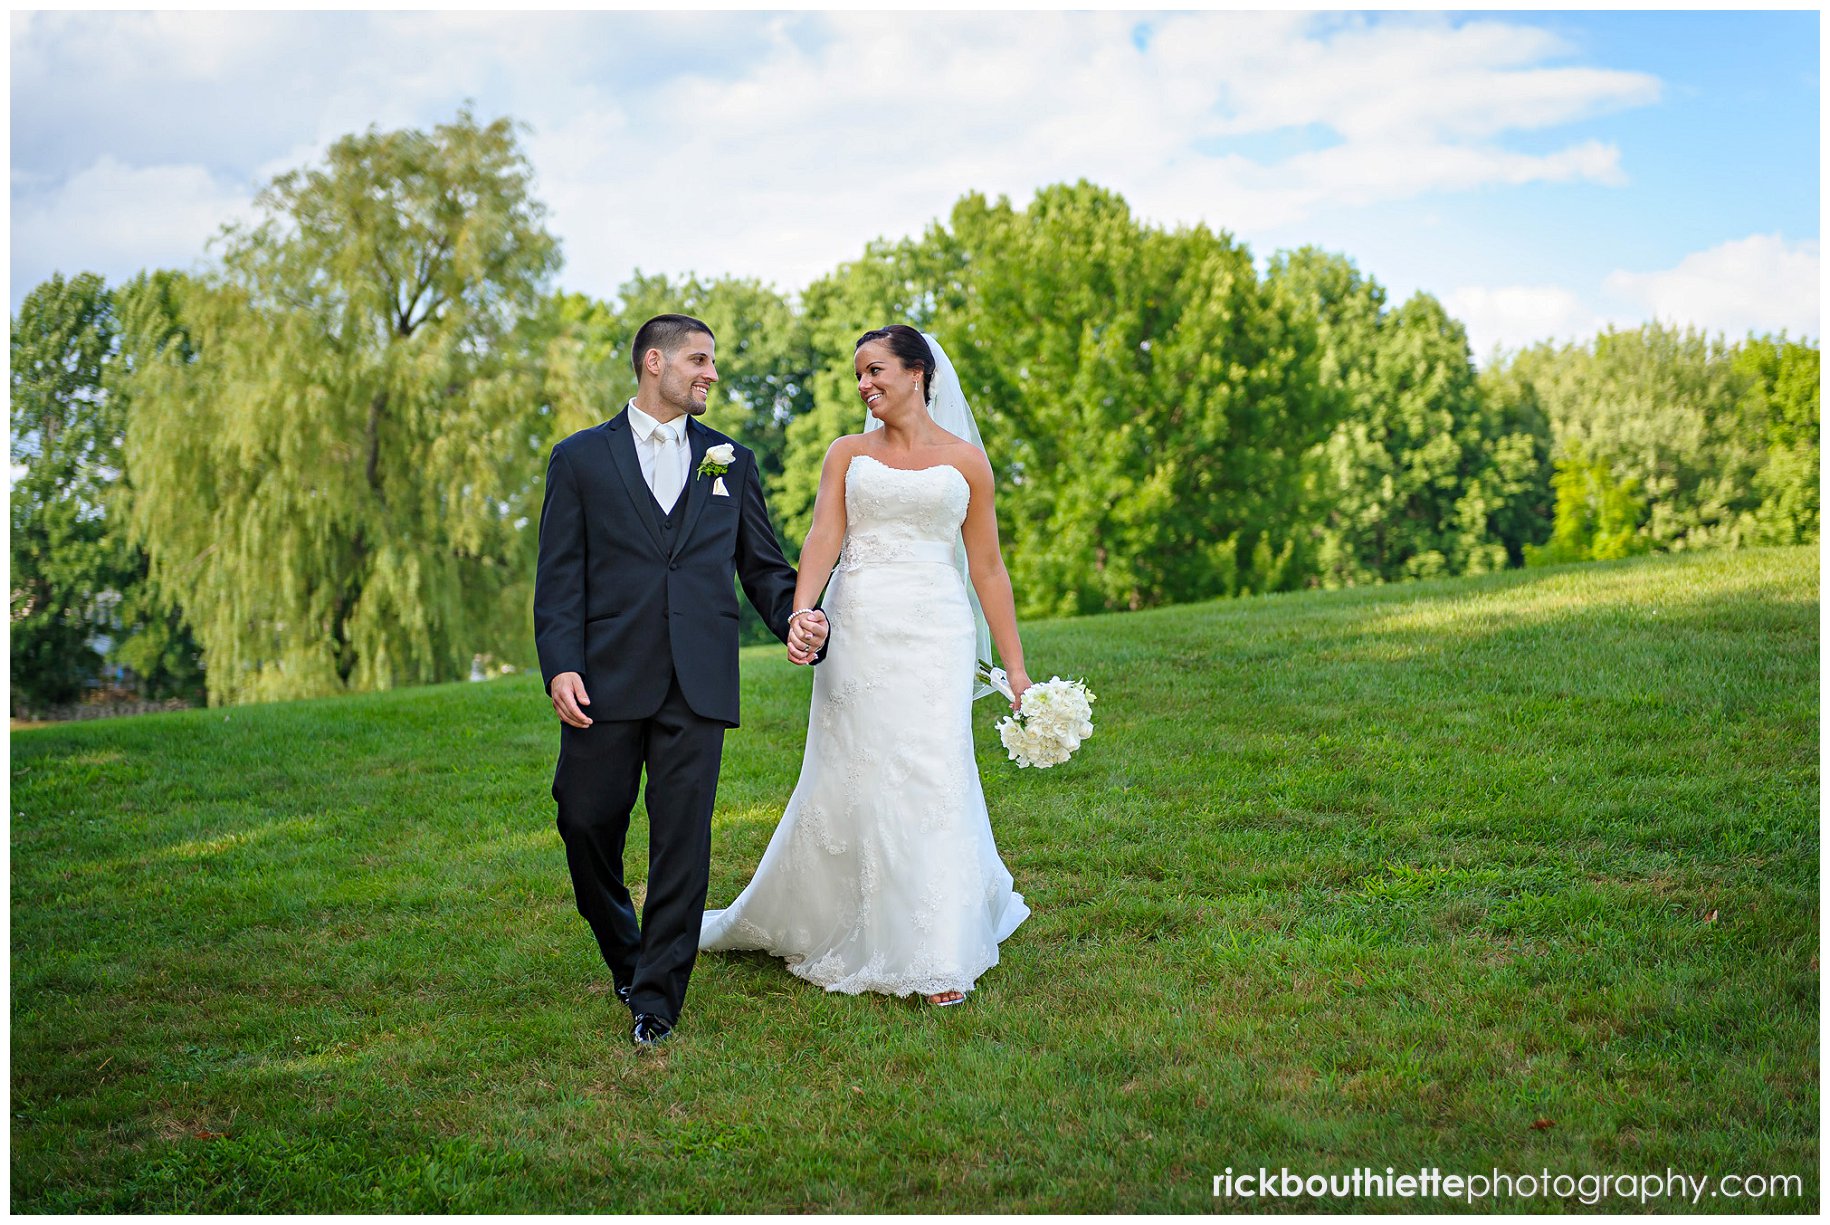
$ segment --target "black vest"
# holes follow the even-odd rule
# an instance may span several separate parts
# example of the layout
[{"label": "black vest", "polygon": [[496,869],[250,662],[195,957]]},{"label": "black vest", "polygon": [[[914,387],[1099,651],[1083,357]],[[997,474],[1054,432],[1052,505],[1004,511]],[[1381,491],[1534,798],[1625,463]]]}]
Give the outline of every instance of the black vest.
[{"label": "black vest", "polygon": [[662,534],[663,542],[671,555],[675,541],[675,534],[679,529],[687,502],[686,488],[684,484],[671,511],[663,512],[658,501],[651,492],[651,500],[650,505]]},{"label": "black vest", "polygon": [[[650,508],[660,529],[663,546],[671,558],[674,551],[681,526],[687,501],[686,490],[684,484],[671,512],[663,512],[651,491]],[[662,611],[664,616],[671,614],[667,599],[663,594]]]}]

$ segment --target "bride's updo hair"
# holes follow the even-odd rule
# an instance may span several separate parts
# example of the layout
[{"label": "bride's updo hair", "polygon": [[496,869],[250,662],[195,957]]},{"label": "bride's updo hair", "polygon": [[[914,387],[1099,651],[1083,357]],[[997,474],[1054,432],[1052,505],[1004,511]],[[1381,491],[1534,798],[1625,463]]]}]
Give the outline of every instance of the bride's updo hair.
[{"label": "bride's updo hair", "polygon": [[932,402],[931,386],[936,366],[932,352],[922,334],[910,325],[897,324],[865,332],[854,345],[854,352],[865,344],[881,340],[905,367],[922,369],[923,402]]}]

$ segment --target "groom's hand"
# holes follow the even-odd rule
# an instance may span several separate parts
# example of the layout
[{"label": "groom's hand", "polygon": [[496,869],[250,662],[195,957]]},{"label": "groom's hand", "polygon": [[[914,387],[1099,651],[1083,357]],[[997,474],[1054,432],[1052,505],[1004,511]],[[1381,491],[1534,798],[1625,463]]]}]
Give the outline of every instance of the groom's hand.
[{"label": "groom's hand", "polygon": [[556,676],[551,684],[550,695],[555,711],[563,722],[581,729],[591,727],[592,721],[580,708],[590,703],[581,675],[575,672],[566,672]]},{"label": "groom's hand", "polygon": [[823,612],[815,609],[798,617],[791,623],[788,644],[789,661],[797,665],[812,664],[826,641],[829,627]]}]

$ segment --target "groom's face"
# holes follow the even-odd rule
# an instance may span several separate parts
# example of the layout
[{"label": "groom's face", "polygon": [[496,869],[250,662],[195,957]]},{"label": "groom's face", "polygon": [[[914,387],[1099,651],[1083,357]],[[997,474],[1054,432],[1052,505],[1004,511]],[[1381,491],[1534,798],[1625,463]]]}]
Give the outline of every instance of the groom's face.
[{"label": "groom's face", "polygon": [[711,335],[696,333],[687,337],[672,354],[660,353],[662,360],[657,391],[662,401],[679,412],[696,416],[705,413],[710,386],[718,380],[715,364],[715,341]]}]

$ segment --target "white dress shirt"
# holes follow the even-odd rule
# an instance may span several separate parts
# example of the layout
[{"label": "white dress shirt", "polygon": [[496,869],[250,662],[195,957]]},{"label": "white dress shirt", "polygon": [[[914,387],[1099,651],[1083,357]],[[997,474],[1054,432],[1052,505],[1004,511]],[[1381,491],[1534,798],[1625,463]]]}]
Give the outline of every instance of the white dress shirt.
[{"label": "white dress shirt", "polygon": [[690,447],[685,434],[688,417],[683,415],[663,425],[643,411],[631,400],[628,406],[628,415],[643,476],[657,502],[665,512],[671,512],[685,485],[690,457]]}]

